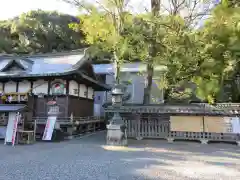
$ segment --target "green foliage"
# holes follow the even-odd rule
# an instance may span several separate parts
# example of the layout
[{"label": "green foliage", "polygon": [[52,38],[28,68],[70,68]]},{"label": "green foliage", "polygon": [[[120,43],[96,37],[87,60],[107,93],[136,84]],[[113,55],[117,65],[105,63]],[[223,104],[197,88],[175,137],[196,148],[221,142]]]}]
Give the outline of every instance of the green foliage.
[{"label": "green foliage", "polygon": [[[234,75],[237,70],[238,61],[237,56],[240,51],[240,33],[239,35],[240,27],[240,12],[238,8],[229,7],[228,4],[223,2],[212,11],[212,15],[201,29],[192,29],[188,26],[188,22],[177,14],[169,15],[153,16],[149,13],[137,15],[132,15],[124,11],[122,6],[118,4],[111,4],[111,8],[121,10],[116,12],[109,8],[108,4],[104,4],[104,11],[99,11],[95,6],[87,6],[91,13],[87,15],[80,16],[80,24],[72,24],[71,28],[78,31],[82,31],[86,38],[84,42],[90,45],[92,51],[96,54],[104,52],[103,54],[116,52],[117,58],[121,63],[125,59],[131,60],[136,59],[141,60],[147,64],[153,62],[153,65],[163,65],[167,66],[168,70],[164,75],[161,73],[158,75],[155,71],[155,76],[161,76],[164,78],[157,84],[159,88],[172,89],[170,96],[182,99],[191,98],[190,94],[194,93],[200,100],[206,100],[210,103],[214,103],[214,101],[218,100],[225,81]],[[173,90],[183,86],[187,83],[195,83],[196,87],[194,91],[190,93],[187,91],[177,92]],[[150,52],[154,44],[154,53]]]},{"label": "green foliage", "polygon": [[[231,79],[240,69],[239,63],[240,47],[240,8],[237,1],[226,0],[211,11],[211,15],[206,21],[203,27],[196,29],[189,27],[189,22],[176,13],[168,15],[160,15],[156,17],[149,13],[134,15],[127,11],[125,0],[109,1],[101,1],[97,4],[82,4],[82,6],[87,13],[79,16],[79,22],[72,21],[73,17],[55,12],[33,11],[29,12],[11,20],[0,22],[0,52],[15,53],[33,53],[58,51],[76,49],[85,46],[89,46],[89,54],[98,59],[108,58],[114,61],[118,69],[123,61],[140,60],[147,64],[160,65],[165,65],[168,69],[166,73],[162,73],[155,72],[153,76],[160,76],[161,80],[157,84],[159,88],[168,89],[169,93],[170,99],[177,99],[189,101],[194,93],[200,100],[206,100],[210,103],[220,100],[222,90],[226,80]],[[190,88],[184,86],[189,83],[194,83],[196,88]],[[233,92],[238,92],[233,83]],[[177,89],[185,88],[185,90],[177,91]]]},{"label": "green foliage", "polygon": [[83,47],[83,44],[80,43],[80,39],[82,39],[83,35],[68,28],[68,24],[74,20],[75,18],[69,15],[60,14],[56,12],[48,12],[39,10],[37,11],[29,11],[31,12],[21,14],[20,16],[13,19],[8,20],[0,22],[0,52],[13,53],[24,53],[28,54],[37,53],[41,53],[57,51],[77,49]]},{"label": "green foliage", "polygon": [[204,27],[200,32],[201,40],[205,43],[202,49],[205,54],[207,54],[210,59],[204,61],[202,65],[203,69],[201,74],[206,75],[201,77],[207,78],[203,80],[210,89],[205,90],[203,87],[202,89],[207,94],[207,97],[211,96],[213,98],[219,99],[220,93],[223,88],[225,81],[231,79],[239,69],[239,60],[237,55],[240,51],[240,8],[234,8],[226,6],[223,2],[223,5],[219,5],[213,12],[212,17],[208,19]]},{"label": "green foliage", "polygon": [[[76,31],[82,31],[85,36],[84,43],[89,44],[89,53],[93,55],[93,56],[97,56],[103,54],[111,54],[113,57],[113,52],[116,52],[117,57],[120,61],[124,60],[124,57],[128,50],[129,46],[129,40],[124,34],[124,29],[126,25],[132,23],[132,17],[130,14],[123,12],[116,13],[110,9],[106,10],[103,12],[99,10],[94,6],[84,5],[85,9],[86,7],[91,14],[83,15],[79,16],[80,23],[73,23],[68,26]],[[117,4],[111,4],[111,6],[114,6],[119,9],[123,8]],[[105,6],[110,5],[106,3],[101,6]]]}]

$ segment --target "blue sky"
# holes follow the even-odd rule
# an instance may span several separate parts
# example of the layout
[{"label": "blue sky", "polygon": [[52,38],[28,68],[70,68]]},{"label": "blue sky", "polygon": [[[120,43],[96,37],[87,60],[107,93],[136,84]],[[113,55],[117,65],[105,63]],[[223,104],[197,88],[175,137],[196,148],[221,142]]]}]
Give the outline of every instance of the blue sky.
[{"label": "blue sky", "polygon": [[[31,10],[36,10],[38,9],[47,10],[51,11],[56,10],[63,13],[74,15],[78,14],[78,10],[74,7],[61,1],[62,0],[0,0],[0,20],[2,20],[14,17],[24,12],[27,12]],[[130,2],[128,8],[131,12],[141,12],[145,11],[146,7],[148,10],[150,6],[150,0],[130,0]],[[163,5],[164,5],[167,9],[169,5],[169,1],[167,0],[162,0]],[[221,0],[211,0],[206,2],[211,2],[210,4],[219,2]],[[197,9],[201,11],[202,10],[204,9],[200,5]],[[96,2],[96,0],[86,0],[89,1]],[[187,12],[183,10],[184,15]],[[98,2],[100,1],[102,0],[98,0]]]},{"label": "blue sky", "polygon": [[3,1],[5,1],[0,3],[0,20],[11,18],[20,14],[27,11],[39,9],[48,10],[57,10],[61,12],[70,14],[74,15],[77,13],[77,9],[69,5],[64,3],[59,0],[0,0]]},{"label": "blue sky", "polygon": [[[2,20],[14,17],[24,12],[30,11],[31,10],[35,10],[39,9],[53,11],[51,10],[56,10],[60,12],[69,14],[74,15],[78,14],[78,10],[72,6],[63,2],[60,0],[0,0],[0,1],[4,1],[0,3],[0,20]],[[149,6],[146,0],[131,0],[131,7],[134,7],[134,9],[140,9],[144,10],[143,6],[144,7],[145,7]],[[94,3],[94,0],[90,0],[93,1]]]}]

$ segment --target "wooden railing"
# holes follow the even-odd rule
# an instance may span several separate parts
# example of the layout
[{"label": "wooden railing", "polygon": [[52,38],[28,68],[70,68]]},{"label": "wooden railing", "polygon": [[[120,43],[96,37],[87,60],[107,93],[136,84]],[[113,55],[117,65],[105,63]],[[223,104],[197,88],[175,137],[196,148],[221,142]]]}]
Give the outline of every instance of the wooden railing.
[{"label": "wooden railing", "polygon": [[[88,117],[72,117],[74,118],[68,117],[59,117],[57,118],[57,122],[59,122],[61,124],[85,124],[95,122],[101,122],[105,120],[101,117],[95,116],[90,116]],[[35,120],[37,124],[45,124],[48,118],[49,117],[33,117],[31,121],[31,122],[35,122]]]},{"label": "wooden railing", "polygon": [[127,127],[127,133],[128,137],[145,138],[167,138],[169,132],[170,126],[168,119],[168,117],[164,116],[144,116],[142,115],[138,117],[133,119],[132,119],[128,117],[124,117],[124,121]]},{"label": "wooden railing", "polygon": [[167,117],[153,116],[146,116],[138,115],[140,116],[135,116],[135,118],[132,117],[134,116],[126,116],[123,118],[126,126],[127,126],[127,136],[130,138],[138,138],[136,139],[151,138],[166,139],[170,142],[174,141],[175,140],[196,140],[201,142],[202,143],[206,143],[209,141],[229,142],[233,142],[240,143],[240,134],[238,133],[232,133],[228,132],[224,133],[204,132],[195,132],[171,131],[170,128],[170,121],[165,118]]},{"label": "wooden railing", "polygon": [[[72,117],[74,118],[68,117],[61,117],[57,118],[57,122],[59,122],[61,124],[84,124],[96,122],[103,122],[104,120],[104,118],[99,116],[90,116],[88,117]],[[34,123],[36,121],[37,124],[45,124],[48,118],[49,117],[34,117],[30,120],[26,121],[22,118],[20,122],[29,123]],[[7,126],[8,121],[8,117],[6,116],[0,118],[0,126]]]},{"label": "wooden railing", "polygon": [[234,133],[219,133],[201,132],[191,132],[175,131],[171,131],[170,133],[169,131],[168,141],[172,142],[174,140],[195,140],[199,141],[203,144],[207,144],[210,141],[227,142],[235,142],[240,145],[239,143],[240,141],[240,134]]}]

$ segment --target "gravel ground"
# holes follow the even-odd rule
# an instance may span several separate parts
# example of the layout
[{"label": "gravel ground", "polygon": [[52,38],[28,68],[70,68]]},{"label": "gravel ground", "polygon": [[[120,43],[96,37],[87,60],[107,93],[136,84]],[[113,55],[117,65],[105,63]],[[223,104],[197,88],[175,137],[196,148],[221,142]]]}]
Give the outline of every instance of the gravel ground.
[{"label": "gravel ground", "polygon": [[15,147],[0,145],[0,153],[2,157],[0,159],[0,180],[126,180],[143,179],[150,180],[154,179],[159,180],[186,180],[190,179],[209,180],[240,180],[240,148],[235,145],[221,144],[215,144],[203,145],[196,143],[177,142],[173,144],[169,144],[165,141],[155,140],[149,140],[137,141],[131,140],[128,148],[116,147],[111,147],[105,146],[104,138],[105,134],[101,131],[96,134],[91,136],[58,143],[46,143],[40,142],[33,145],[23,146],[19,145]]}]

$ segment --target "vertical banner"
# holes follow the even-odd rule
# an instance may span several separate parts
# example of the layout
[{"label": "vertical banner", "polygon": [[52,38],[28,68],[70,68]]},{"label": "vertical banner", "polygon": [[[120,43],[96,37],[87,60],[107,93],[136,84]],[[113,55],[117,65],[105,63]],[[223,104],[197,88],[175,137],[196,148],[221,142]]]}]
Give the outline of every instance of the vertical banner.
[{"label": "vertical banner", "polygon": [[51,140],[52,138],[52,136],[55,125],[57,117],[58,116],[52,116],[48,117],[45,128],[44,133],[42,139],[43,140]]},{"label": "vertical banner", "polygon": [[10,112],[8,118],[7,130],[6,131],[5,142],[4,144],[8,143],[12,143],[13,147],[14,146],[17,132],[18,124],[19,119],[20,117],[19,113],[14,112]]},{"label": "vertical banner", "polygon": [[20,114],[18,113],[14,121],[13,129],[12,138],[12,146],[16,145],[15,144],[16,134],[17,136],[18,123],[20,119]]}]

